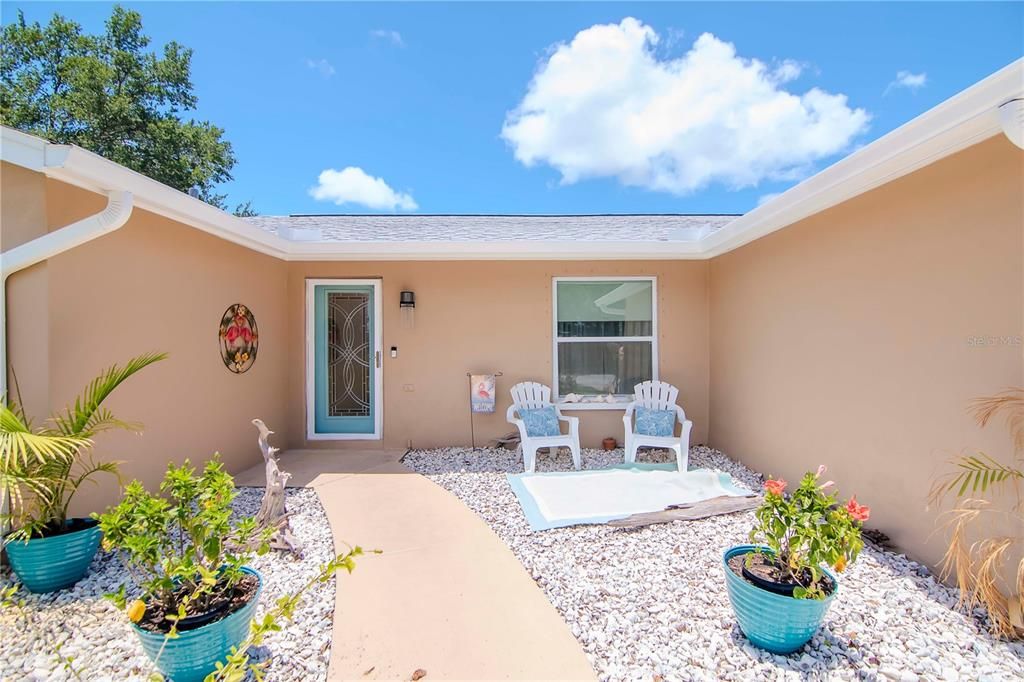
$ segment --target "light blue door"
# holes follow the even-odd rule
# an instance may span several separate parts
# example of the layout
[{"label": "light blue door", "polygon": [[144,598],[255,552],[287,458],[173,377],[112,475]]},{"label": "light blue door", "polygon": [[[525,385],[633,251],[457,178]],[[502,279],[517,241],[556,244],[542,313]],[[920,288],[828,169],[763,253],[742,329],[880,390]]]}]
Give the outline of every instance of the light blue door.
[{"label": "light blue door", "polygon": [[365,434],[371,438],[375,436],[376,410],[376,374],[379,370],[379,358],[375,346],[375,293],[373,285],[331,285],[314,286],[314,426],[317,434]]}]

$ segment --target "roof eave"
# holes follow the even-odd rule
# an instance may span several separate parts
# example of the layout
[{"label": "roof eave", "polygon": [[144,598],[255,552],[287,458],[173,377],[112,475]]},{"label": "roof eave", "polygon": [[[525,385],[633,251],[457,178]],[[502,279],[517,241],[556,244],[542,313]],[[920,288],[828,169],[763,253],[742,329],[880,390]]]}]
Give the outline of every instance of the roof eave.
[{"label": "roof eave", "polygon": [[274,257],[285,258],[291,243],[273,234],[255,229],[243,220],[205,202],[79,147],[68,145],[47,145],[46,162],[42,170],[48,177],[95,192],[105,192],[115,189],[132,192],[137,207],[192,226],[226,240]]},{"label": "roof eave", "polygon": [[1024,92],[1024,57],[943,102],[907,123],[897,128],[711,234],[701,241],[705,257],[710,258],[720,255],[905,175],[984,140],[1002,133],[998,110],[999,106]]},{"label": "roof eave", "polygon": [[510,240],[476,241],[400,241],[322,242],[293,243],[286,259],[292,261],[325,261],[446,260],[641,260],[699,259],[703,257],[698,242],[644,241],[610,241],[590,242],[572,241]]}]

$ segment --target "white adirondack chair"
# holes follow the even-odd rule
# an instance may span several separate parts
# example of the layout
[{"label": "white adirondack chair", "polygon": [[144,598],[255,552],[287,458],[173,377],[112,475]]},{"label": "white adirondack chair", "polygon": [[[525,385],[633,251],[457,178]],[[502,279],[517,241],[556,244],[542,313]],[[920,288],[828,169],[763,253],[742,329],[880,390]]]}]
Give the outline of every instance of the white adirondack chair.
[{"label": "white adirondack chair", "polygon": [[[625,451],[624,462],[629,463],[635,462],[638,447],[649,446],[674,450],[676,454],[678,471],[687,472],[690,433],[693,425],[691,421],[687,420],[683,409],[676,404],[679,390],[668,383],[657,381],[647,381],[636,385],[634,389],[635,400],[627,406],[623,419],[625,430]],[[635,433],[634,413],[637,406],[655,410],[675,410],[677,418],[675,423],[681,426],[679,437],[675,435],[675,424],[673,428],[673,435],[665,437],[653,436]]]},{"label": "white adirondack chair", "polygon": [[529,437],[524,421],[518,415],[518,409],[534,409],[554,405],[551,401],[551,389],[547,386],[534,382],[523,382],[511,387],[512,402],[507,411],[507,421],[519,429],[521,443],[520,448],[523,456],[525,472],[532,474],[535,470],[537,450],[541,448],[552,448],[567,447],[571,449],[574,466],[578,471],[581,467],[581,453],[579,441],[579,418],[562,416],[557,406],[554,407],[559,420],[568,424],[570,433],[547,437]]}]

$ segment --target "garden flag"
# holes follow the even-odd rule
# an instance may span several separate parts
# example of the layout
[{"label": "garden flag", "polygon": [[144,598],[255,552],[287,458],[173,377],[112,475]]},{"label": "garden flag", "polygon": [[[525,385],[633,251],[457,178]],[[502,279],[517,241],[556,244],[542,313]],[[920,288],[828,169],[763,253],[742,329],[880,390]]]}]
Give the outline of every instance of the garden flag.
[{"label": "garden flag", "polygon": [[470,383],[471,387],[471,411],[474,413],[493,413],[495,410],[495,375],[471,375]]}]

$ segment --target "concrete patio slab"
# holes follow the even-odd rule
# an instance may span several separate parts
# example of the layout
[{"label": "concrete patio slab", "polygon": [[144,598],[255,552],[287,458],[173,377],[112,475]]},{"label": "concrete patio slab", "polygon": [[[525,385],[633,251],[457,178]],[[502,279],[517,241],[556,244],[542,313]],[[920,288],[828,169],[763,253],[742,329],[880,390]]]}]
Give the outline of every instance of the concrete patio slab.
[{"label": "concrete patio slab", "polygon": [[[316,490],[330,522],[337,552],[350,543],[383,550],[384,554],[361,557],[353,575],[338,575],[332,651],[329,680],[409,680],[417,669],[426,670],[426,680],[592,680],[596,677],[581,647],[555,609],[505,544],[472,512],[453,495],[399,463],[399,455],[383,451],[320,451],[289,451],[281,454],[282,469],[294,474],[292,479]],[[235,478],[239,485],[262,485],[263,471],[260,465]]]}]

